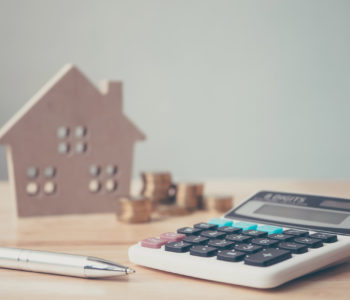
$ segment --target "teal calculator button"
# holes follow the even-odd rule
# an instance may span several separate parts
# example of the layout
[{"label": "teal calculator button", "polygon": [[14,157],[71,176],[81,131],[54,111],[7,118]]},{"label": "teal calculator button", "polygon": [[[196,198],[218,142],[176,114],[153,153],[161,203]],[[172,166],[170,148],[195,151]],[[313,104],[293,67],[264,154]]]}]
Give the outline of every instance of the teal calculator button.
[{"label": "teal calculator button", "polygon": [[232,220],[221,218],[214,218],[216,219],[212,219],[207,223],[211,224],[218,225],[218,227],[228,226],[232,226],[233,222]]},{"label": "teal calculator button", "polygon": [[282,234],[283,232],[283,228],[269,225],[259,225],[258,228],[258,230],[268,232],[268,234]]},{"label": "teal calculator button", "polygon": [[257,224],[252,223],[248,222],[239,221],[234,223],[234,227],[237,227],[242,229],[243,230],[253,230],[257,229]]}]

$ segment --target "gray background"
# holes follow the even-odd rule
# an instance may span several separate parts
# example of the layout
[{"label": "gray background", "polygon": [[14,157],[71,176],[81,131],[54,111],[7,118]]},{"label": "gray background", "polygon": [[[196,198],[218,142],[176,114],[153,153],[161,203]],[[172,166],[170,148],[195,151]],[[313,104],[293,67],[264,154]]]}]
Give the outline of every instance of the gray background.
[{"label": "gray background", "polygon": [[[0,125],[4,124],[37,90],[67,62],[76,63],[95,84],[101,79],[122,79],[125,84],[125,111],[147,135],[149,140],[136,146],[134,172],[135,176],[142,170],[169,170],[179,178],[265,177],[306,178],[344,178],[350,176],[350,140],[349,136],[350,88],[350,1],[231,1],[164,1],[11,1],[0,1]],[[0,153],[0,177],[7,177],[4,149]]]}]

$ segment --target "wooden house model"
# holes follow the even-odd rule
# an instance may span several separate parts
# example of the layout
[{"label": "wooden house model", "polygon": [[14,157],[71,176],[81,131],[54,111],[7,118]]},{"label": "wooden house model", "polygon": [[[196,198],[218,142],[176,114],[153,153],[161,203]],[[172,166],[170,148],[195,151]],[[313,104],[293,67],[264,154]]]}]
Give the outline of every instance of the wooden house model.
[{"label": "wooden house model", "polygon": [[9,177],[17,204],[17,214],[22,217],[27,216],[91,213],[114,211],[116,198],[129,194],[132,166],[134,142],[145,139],[144,134],[123,114],[122,103],[122,83],[118,81],[106,81],[97,89],[75,66],[66,65],[0,130],[0,145],[7,145]]}]

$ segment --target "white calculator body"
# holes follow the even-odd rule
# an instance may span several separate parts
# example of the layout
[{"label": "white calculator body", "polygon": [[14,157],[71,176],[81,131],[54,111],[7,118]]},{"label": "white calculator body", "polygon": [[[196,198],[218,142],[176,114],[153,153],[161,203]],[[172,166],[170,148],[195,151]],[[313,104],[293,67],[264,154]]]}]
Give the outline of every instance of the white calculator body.
[{"label": "white calculator body", "polygon": [[261,191],[248,199],[241,205],[225,214],[223,217],[207,220],[197,224],[182,224],[172,232],[161,233],[157,236],[146,238],[128,249],[130,261],[136,264],[173,273],[209,280],[258,288],[272,288],[308,273],[340,263],[350,258],[350,200],[337,198],[267,191]]}]

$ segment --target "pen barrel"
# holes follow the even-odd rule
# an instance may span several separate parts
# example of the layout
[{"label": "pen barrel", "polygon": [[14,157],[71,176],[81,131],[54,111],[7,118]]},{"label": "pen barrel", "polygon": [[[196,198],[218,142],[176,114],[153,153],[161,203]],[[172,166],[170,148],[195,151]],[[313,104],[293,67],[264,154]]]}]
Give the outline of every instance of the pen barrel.
[{"label": "pen barrel", "polygon": [[17,269],[29,271],[64,275],[81,277],[85,277],[85,273],[84,268],[88,261],[86,256],[73,255],[69,254],[63,254],[51,252],[30,250],[21,249],[5,248],[0,247],[0,267],[12,269]]}]

